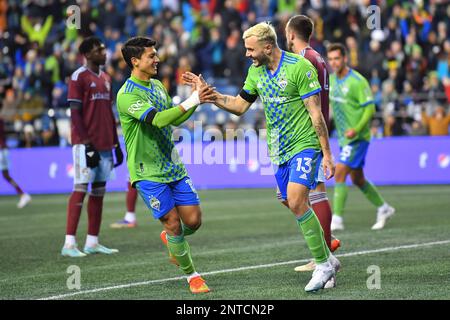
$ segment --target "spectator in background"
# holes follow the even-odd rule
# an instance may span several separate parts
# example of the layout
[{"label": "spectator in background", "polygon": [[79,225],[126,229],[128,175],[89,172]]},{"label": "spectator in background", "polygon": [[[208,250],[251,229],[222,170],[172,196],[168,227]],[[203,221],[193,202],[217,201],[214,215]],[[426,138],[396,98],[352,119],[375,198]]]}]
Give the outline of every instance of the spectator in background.
[{"label": "spectator in background", "polygon": [[442,106],[438,106],[435,110],[432,117],[428,116],[424,109],[422,112],[422,122],[428,129],[429,134],[432,136],[444,136],[448,135],[449,131],[450,118],[450,114],[446,114],[445,110]]}]

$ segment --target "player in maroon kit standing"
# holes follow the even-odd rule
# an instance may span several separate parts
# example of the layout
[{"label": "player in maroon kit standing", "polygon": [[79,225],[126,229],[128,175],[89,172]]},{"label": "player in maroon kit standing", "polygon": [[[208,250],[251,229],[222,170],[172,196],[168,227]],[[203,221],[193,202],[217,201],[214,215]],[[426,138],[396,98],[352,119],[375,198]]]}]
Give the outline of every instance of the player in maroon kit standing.
[{"label": "player in maroon kit standing", "polygon": [[[101,40],[95,37],[88,37],[80,44],[79,51],[86,59],[87,63],[73,73],[69,82],[68,100],[71,111],[71,133],[73,149],[74,171],[74,188],[68,203],[66,237],[64,246],[61,252],[62,256],[77,257],[82,257],[88,254],[101,253],[108,254],[117,253],[118,249],[110,249],[99,244],[98,237],[100,229],[106,182],[112,177],[114,167],[120,165],[123,161],[123,155],[118,140],[115,119],[112,110],[112,104],[113,98],[111,90],[111,81],[109,76],[101,70],[100,66],[106,63],[106,49]],[[78,250],[75,237],[84,199],[90,182],[91,186],[87,207],[88,215],[88,232],[83,254]],[[114,149],[117,162],[114,166],[112,151]]]},{"label": "player in maroon kit standing", "polygon": [[[317,71],[318,77],[322,90],[320,93],[321,103],[321,110],[328,127],[328,131],[330,131],[329,112],[329,74],[326,62],[318,52],[311,48],[309,43],[314,27],[312,20],[308,17],[304,15],[296,15],[289,20],[286,26],[286,34],[288,49],[292,52],[296,53],[306,58],[313,64]],[[311,191],[309,197],[310,202],[319,220],[323,230],[325,239],[331,252],[333,252],[340,246],[340,241],[332,237],[330,228],[332,216],[331,208],[328,199],[325,186],[325,180],[322,165],[317,178],[318,182],[316,189]],[[314,260],[306,265],[297,267],[295,271],[312,271],[315,267]]]},{"label": "player in maroon kit standing", "polygon": [[6,144],[5,138],[4,123],[2,118],[0,118],[0,169],[2,172],[3,178],[10,184],[14,187],[17,193],[21,197],[17,205],[18,208],[22,208],[26,206],[31,200],[31,196],[23,191],[19,186],[12,178],[9,173],[9,157],[8,150]]}]

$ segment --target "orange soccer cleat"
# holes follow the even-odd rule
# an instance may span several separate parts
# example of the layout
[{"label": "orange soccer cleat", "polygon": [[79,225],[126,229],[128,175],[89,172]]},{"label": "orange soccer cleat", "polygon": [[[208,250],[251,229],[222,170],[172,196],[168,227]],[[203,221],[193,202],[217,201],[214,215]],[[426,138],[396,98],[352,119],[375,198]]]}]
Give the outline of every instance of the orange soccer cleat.
[{"label": "orange soccer cleat", "polygon": [[199,274],[198,276],[194,277],[191,279],[190,279],[189,283],[190,291],[194,294],[211,292],[205,281]]}]

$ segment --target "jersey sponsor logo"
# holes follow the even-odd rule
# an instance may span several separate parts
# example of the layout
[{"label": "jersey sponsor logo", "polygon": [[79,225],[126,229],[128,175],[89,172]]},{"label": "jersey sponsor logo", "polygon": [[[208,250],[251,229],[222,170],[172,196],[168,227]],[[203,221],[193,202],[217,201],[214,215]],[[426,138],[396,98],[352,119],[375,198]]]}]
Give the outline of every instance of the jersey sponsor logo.
[{"label": "jersey sponsor logo", "polygon": [[130,114],[134,114],[137,111],[141,110],[144,105],[144,102],[140,100],[137,100],[139,101],[135,101],[137,102],[129,106],[128,111]]},{"label": "jersey sponsor logo", "polygon": [[289,98],[290,97],[269,97],[263,96],[260,98],[264,101],[262,102],[273,103],[278,103],[278,104],[286,102]]},{"label": "jersey sponsor logo", "polygon": [[309,87],[312,88],[320,86],[319,82],[315,80],[313,81],[309,84]]},{"label": "jersey sponsor logo", "polygon": [[161,204],[159,200],[155,197],[154,196],[150,196],[150,204],[151,208],[152,208],[158,211],[160,210],[160,204]]},{"label": "jersey sponsor logo", "polygon": [[90,100],[110,100],[110,94],[108,93],[93,93]]}]

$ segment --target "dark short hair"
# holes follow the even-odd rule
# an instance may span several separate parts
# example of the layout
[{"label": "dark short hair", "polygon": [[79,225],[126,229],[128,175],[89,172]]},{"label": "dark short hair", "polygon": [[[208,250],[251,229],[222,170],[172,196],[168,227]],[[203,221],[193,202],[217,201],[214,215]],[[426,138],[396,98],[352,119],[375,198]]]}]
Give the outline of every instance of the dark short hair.
[{"label": "dark short hair", "polygon": [[80,43],[79,50],[80,54],[84,55],[90,52],[93,48],[97,46],[101,46],[103,43],[99,38],[94,36],[91,36],[86,38]]},{"label": "dark short hair", "polygon": [[140,59],[146,47],[147,49],[156,45],[156,41],[150,38],[146,37],[133,37],[124,44],[121,49],[122,55],[125,61],[130,68],[133,69],[133,65],[130,60],[134,57]]},{"label": "dark short hair", "polygon": [[338,50],[341,54],[344,58],[345,57],[347,53],[346,52],[346,48],[343,44],[339,43],[333,43],[327,46],[327,53]]},{"label": "dark short hair", "polygon": [[296,15],[291,18],[288,22],[288,28],[292,30],[297,36],[297,37],[306,42],[310,42],[309,41],[314,29],[314,24],[312,20],[312,19],[305,15]]}]

